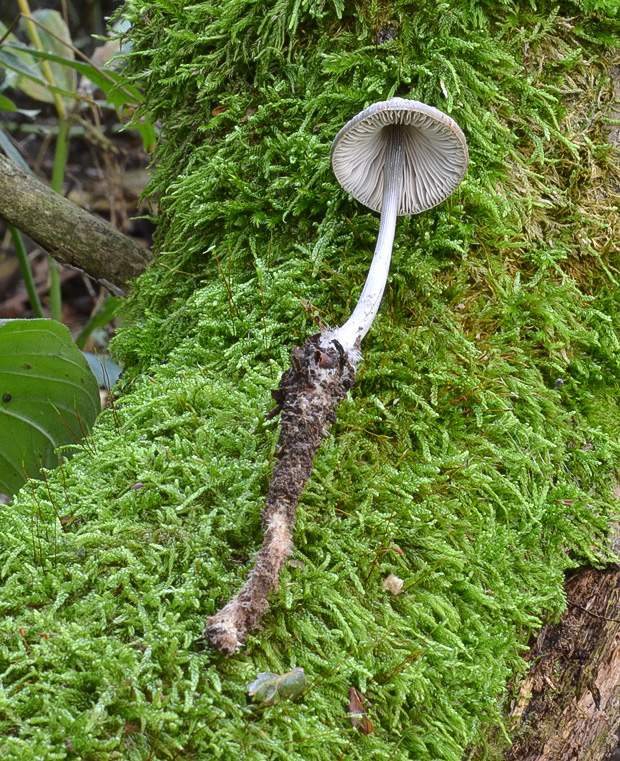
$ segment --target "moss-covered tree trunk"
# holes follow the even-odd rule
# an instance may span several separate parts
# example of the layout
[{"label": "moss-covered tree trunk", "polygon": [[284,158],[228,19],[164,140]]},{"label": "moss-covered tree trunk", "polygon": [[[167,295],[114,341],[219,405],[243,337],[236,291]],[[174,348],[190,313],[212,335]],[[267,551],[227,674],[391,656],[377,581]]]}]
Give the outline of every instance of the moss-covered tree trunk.
[{"label": "moss-covered tree trunk", "polygon": [[[539,633],[527,659],[531,665],[527,674],[519,684],[511,703],[509,725],[512,743],[504,755],[505,761],[578,761],[586,758],[590,761],[619,761],[620,751],[620,567],[614,563],[598,570],[589,568],[573,573],[565,586],[567,608],[558,623],[547,623]],[[609,111],[609,122],[604,134],[615,150],[620,151],[620,66],[612,62],[619,59],[616,54],[608,63],[607,69],[615,101]],[[609,185],[601,194],[603,198],[613,197],[620,189],[617,175],[609,178]],[[613,553],[617,555],[620,548],[618,523],[612,527],[610,542]],[[614,497],[620,500],[620,484],[616,483],[611,491]]]},{"label": "moss-covered tree trunk", "polygon": [[[618,248],[618,165],[607,141],[613,89],[608,75],[619,34],[614,2],[514,3],[403,0],[385,4],[284,0],[222,0],[216,3],[132,0],[126,4],[132,46],[129,72],[145,91],[145,109],[162,127],[151,191],[159,193],[156,260],[135,285],[115,350],[127,367],[115,406],[102,415],[89,444],[42,484],[28,485],[2,513],[0,532],[0,754],[17,759],[368,759],[460,761],[467,748],[481,747],[507,711],[506,685],[525,673],[527,642],[564,607],[564,573],[582,563],[607,561],[606,532],[616,506],[612,491],[620,449],[620,301]],[[395,95],[421,100],[452,114],[467,135],[472,165],[458,193],[440,207],[398,225],[391,278],[353,386],[318,454],[297,510],[293,562],[285,566],[261,630],[249,635],[242,651],[228,658],[206,647],[203,624],[242,586],[261,541],[261,517],[275,460],[279,421],[266,415],[291,351],[324,324],[342,324],[363,285],[379,220],[344,194],[331,176],[329,144],[343,123],[369,103]],[[307,688],[272,705],[249,698],[247,688],[260,672],[305,669]],[[405,582],[397,595],[382,584],[391,573]],[[368,717],[350,716],[361,705]]]}]

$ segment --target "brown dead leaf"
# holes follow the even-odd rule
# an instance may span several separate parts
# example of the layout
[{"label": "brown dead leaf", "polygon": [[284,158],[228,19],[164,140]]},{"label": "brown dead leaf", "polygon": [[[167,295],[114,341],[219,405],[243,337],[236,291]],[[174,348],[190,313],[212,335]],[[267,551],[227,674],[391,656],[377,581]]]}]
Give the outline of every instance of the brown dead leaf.
[{"label": "brown dead leaf", "polygon": [[370,701],[358,690],[354,687],[349,688],[349,710],[351,723],[353,727],[359,729],[362,733],[367,735],[374,732],[374,726],[368,717],[365,706],[370,706]]}]

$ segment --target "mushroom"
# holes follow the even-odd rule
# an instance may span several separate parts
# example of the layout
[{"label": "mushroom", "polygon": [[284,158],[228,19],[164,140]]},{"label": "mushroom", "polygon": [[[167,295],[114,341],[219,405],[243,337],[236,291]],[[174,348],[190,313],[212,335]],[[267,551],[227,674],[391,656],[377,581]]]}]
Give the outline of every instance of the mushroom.
[{"label": "mushroom", "polygon": [[[226,654],[233,654],[245,640],[248,632],[258,626],[259,618],[268,606],[267,597],[277,585],[282,565],[291,554],[294,522],[300,495],[312,471],[314,458],[335,417],[335,408],[346,396],[354,381],[356,363],[360,358],[359,347],[378,310],[387,279],[397,216],[422,212],[442,202],[459,184],[465,172],[468,156],[465,138],[454,121],[436,109],[414,101],[395,98],[372,105],[353,119],[337,134],[332,147],[332,163],[338,181],[351,195],[381,214],[377,245],[366,282],[354,312],[343,326],[308,338],[303,346],[292,348],[292,363],[272,395],[278,404],[269,416],[279,413],[281,429],[277,456],[262,518],[264,529],[263,543],[255,558],[254,565],[241,590],[205,624],[204,636],[210,644]],[[403,582],[392,575],[390,590],[397,595]]]},{"label": "mushroom", "polygon": [[400,98],[393,98],[372,105],[354,117],[339,132],[332,143],[331,156],[333,171],[340,185],[357,200],[381,214],[379,230],[374,256],[359,300],[350,318],[340,327],[323,334],[322,345],[337,341],[354,362],[360,359],[359,348],[378,311],[388,277],[397,216],[416,214],[436,206],[451,195],[461,182],[467,168],[468,152],[465,136],[454,120],[437,109],[417,101]]}]

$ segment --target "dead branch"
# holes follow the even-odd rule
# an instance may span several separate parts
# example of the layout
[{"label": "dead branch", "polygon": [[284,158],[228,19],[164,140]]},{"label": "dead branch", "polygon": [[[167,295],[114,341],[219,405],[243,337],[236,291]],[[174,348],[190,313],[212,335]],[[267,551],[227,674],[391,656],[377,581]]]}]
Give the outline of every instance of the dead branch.
[{"label": "dead branch", "polygon": [[117,294],[125,290],[130,282],[144,271],[152,257],[150,252],[100,218],[91,214],[65,198],[0,154],[0,216],[30,237],[61,263],[82,270]]}]

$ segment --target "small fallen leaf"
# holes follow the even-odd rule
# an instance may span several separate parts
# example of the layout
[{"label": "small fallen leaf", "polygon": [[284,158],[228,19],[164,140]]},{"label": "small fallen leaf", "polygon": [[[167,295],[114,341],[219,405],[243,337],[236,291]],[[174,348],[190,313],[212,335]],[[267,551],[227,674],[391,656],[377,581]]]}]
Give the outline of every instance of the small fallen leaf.
[{"label": "small fallen leaf", "polygon": [[269,705],[273,704],[277,697],[286,698],[290,698],[294,697],[298,694],[309,684],[303,668],[296,668],[281,675],[270,672],[261,672],[253,682],[248,685],[248,694],[256,700],[260,700]]},{"label": "small fallen leaf", "polygon": [[261,672],[253,682],[248,685],[248,694],[257,700],[261,700],[271,705],[275,701],[277,694],[277,687],[279,675],[269,672]]},{"label": "small fallen leaf", "polygon": [[392,572],[383,580],[383,587],[394,595],[398,595],[402,590],[404,584],[403,580],[396,576]]},{"label": "small fallen leaf", "polygon": [[358,690],[354,687],[349,688],[349,710],[351,723],[353,727],[359,729],[362,733],[367,735],[374,732],[374,726],[368,717],[365,707],[370,705],[370,701]]}]

